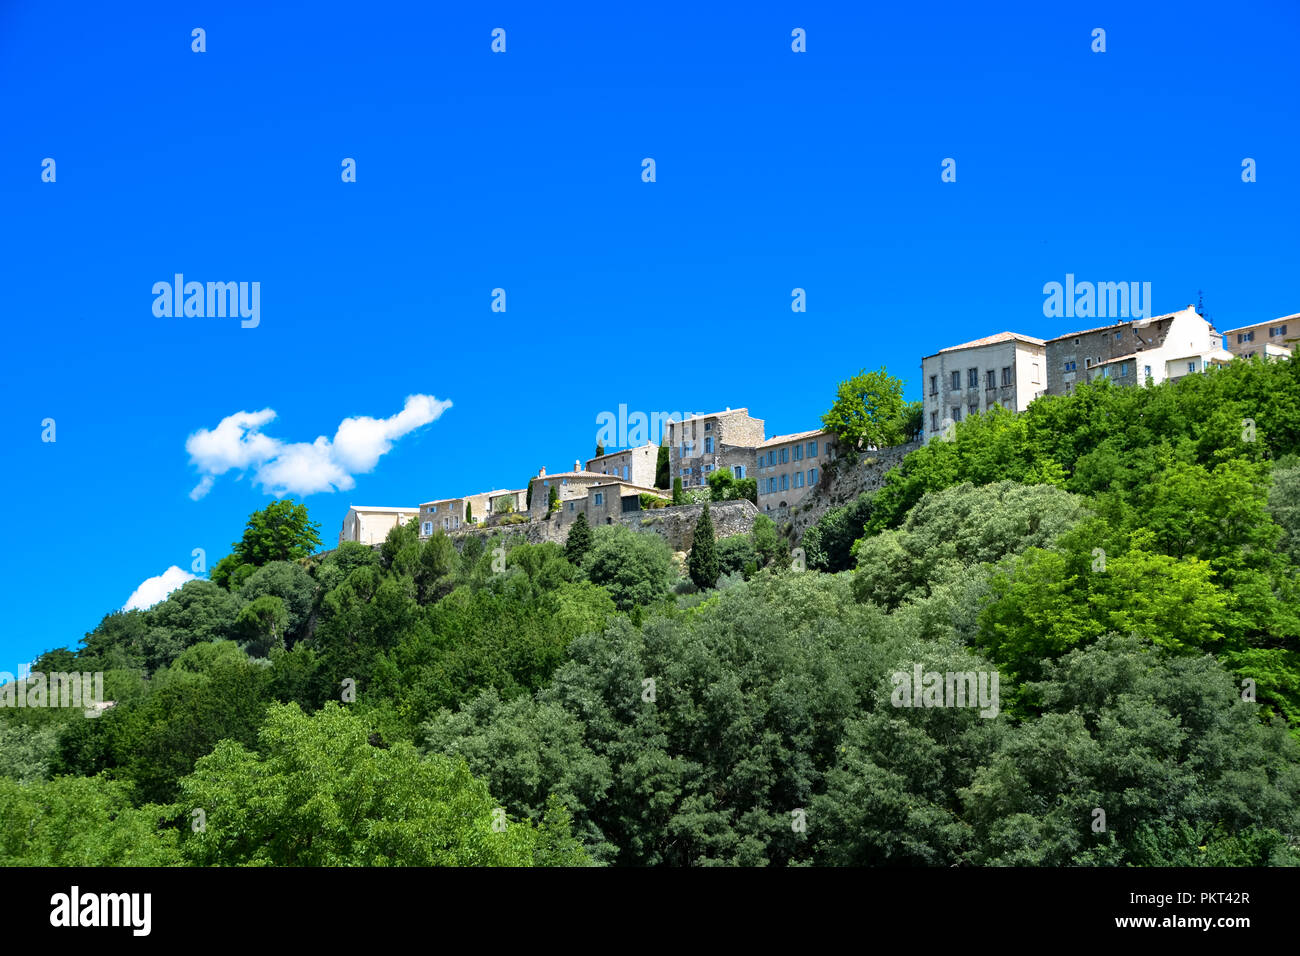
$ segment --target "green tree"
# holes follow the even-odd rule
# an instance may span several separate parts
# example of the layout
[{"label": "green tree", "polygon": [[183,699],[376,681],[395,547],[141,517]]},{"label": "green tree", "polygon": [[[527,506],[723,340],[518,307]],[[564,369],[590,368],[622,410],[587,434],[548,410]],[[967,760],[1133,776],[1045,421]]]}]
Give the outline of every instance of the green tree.
[{"label": "green tree", "polygon": [[848,449],[857,449],[867,446],[883,447],[900,444],[908,437],[909,409],[903,398],[903,382],[888,374],[883,367],[879,371],[868,373],[864,370],[839,384],[834,404],[822,417],[823,427],[834,434],[841,445]]},{"label": "green tree", "polygon": [[256,568],[273,561],[291,561],[308,556],[320,547],[319,524],[311,521],[306,506],[287,498],[276,501],[249,517],[242,539],[232,545],[232,554],[213,567],[210,577],[215,583],[228,588],[232,585],[232,577],[242,564]]},{"label": "green tree", "polygon": [[592,529],[593,541],[584,563],[584,569],[591,581],[607,590],[619,611],[630,611],[635,607],[648,608],[667,597],[673,582],[672,557],[667,545],[659,535],[647,533],[640,534],[620,524]]},{"label": "green tree", "polygon": [[465,522],[469,524],[473,523],[472,502],[467,501],[465,509]]},{"label": "green tree", "polygon": [[553,513],[559,510],[560,506],[560,501],[558,488],[555,484],[549,485],[548,500],[548,512]]},{"label": "green tree", "polygon": [[236,630],[239,634],[242,648],[252,657],[266,657],[272,647],[284,647],[288,620],[288,613],[281,598],[271,595],[264,595],[256,598],[242,608],[236,620]]},{"label": "green tree", "polygon": [[569,531],[565,546],[565,557],[576,566],[581,566],[592,544],[592,531],[585,514],[580,511]]},{"label": "green tree", "polygon": [[602,457],[605,453],[603,443],[602,444],[599,440],[596,445],[595,457]]},{"label": "green tree", "polygon": [[130,803],[128,786],[102,776],[90,777],[60,777],[50,781],[33,781],[24,785],[0,776],[0,866],[66,866],[89,867],[124,866],[151,867],[180,865],[183,861],[177,847],[177,831],[157,827],[163,808],[150,806],[136,808]]},{"label": "green tree", "polygon": [[670,454],[665,437],[661,437],[661,442],[657,453],[656,470],[654,487],[666,490],[670,487]]},{"label": "green tree", "polygon": [[673,478],[672,489],[672,504],[677,505],[683,503],[683,493],[682,480],[679,475],[678,477]]},{"label": "green tree", "polygon": [[788,558],[788,548],[780,536],[774,522],[766,514],[760,514],[755,517],[751,533],[760,566],[766,566],[781,562]]},{"label": "green tree", "polygon": [[569,833],[568,814],[554,803],[541,826],[501,819],[487,786],[471,776],[463,760],[434,755],[422,760],[411,744],[401,740],[387,747],[373,746],[366,722],[332,702],[310,717],[293,705],[273,706],[261,731],[256,753],[233,740],[222,741],[182,783],[183,799],[175,809],[206,808],[206,828],[186,834],[181,850],[192,863],[203,865],[336,866],[340,865],[459,866],[582,865],[587,859]]},{"label": "green tree", "polygon": [[688,564],[688,568],[691,579],[698,588],[705,589],[715,587],[720,573],[720,567],[717,555],[715,534],[710,514],[709,505],[705,503],[702,513],[695,526]]}]

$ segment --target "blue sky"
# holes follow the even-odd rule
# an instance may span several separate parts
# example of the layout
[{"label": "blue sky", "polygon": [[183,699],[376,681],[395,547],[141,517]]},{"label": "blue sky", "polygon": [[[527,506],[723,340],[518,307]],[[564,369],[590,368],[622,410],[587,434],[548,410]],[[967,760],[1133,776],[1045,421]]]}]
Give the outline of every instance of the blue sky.
[{"label": "blue sky", "polygon": [[[186,439],[240,412],[275,411],[261,429],[287,457],[324,435],[326,458],[344,419],[395,417],[411,394],[453,403],[434,421],[374,447],[383,427],[363,422],[338,471],[354,486],[304,497],[330,545],[349,504],[406,504],[495,487],[518,487],[542,465],[555,471],[591,454],[600,411],[752,409],[772,434],[815,427],[840,378],[885,364],[919,398],[921,356],[1004,328],[1048,337],[1077,323],[1042,317],[1046,281],[1151,281],[1156,313],[1204,300],[1219,329],[1299,311],[1296,159],[1300,137],[1294,67],[1300,8],[1291,3],[916,6],[848,4],[638,5],[407,4],[0,3],[0,262],[6,287],[2,492],[10,535],[0,565],[6,601],[0,672],[79,639],[141,584],[204,548],[214,564],[273,493],[256,464],[217,475],[203,497]],[[260,325],[245,330],[236,319],[155,317],[151,287],[179,272],[194,281],[260,281]],[[790,312],[792,288],[807,289],[807,314]],[[940,183],[940,162],[957,160],[957,183]],[[357,160],[357,183],[341,182],[342,158]],[[790,51],[793,28],[807,30],[807,53]],[[1258,182],[1240,181],[1244,157],[1257,160]],[[507,312],[490,311],[492,289],[506,289]],[[642,158],[655,158],[657,182],[641,182]],[[490,52],[495,27],[506,29],[507,53]],[[206,53],[191,52],[193,27],[206,29]],[[1106,53],[1091,52],[1093,28],[1106,29]],[[41,182],[43,158],[56,159],[56,182]],[[40,441],[45,418],[56,420],[56,442]]]}]

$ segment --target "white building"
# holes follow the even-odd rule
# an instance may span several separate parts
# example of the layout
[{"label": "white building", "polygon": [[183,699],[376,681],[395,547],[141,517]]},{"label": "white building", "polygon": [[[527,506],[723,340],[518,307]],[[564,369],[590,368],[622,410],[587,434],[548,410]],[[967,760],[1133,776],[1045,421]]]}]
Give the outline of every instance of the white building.
[{"label": "white building", "polygon": [[1016,333],[1003,332],[995,335],[946,348],[922,359],[924,442],[928,441],[945,430],[947,422],[959,422],[970,415],[989,410],[996,404],[1013,411],[1022,411],[1047,387],[1045,345],[1042,339]]}]

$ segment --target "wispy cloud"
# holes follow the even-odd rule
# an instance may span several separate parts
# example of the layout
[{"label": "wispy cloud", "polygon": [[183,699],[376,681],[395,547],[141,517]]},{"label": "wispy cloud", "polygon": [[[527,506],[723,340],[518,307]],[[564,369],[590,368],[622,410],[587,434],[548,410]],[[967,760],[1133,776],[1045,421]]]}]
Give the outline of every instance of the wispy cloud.
[{"label": "wispy cloud", "polygon": [[185,571],[176,566],[171,566],[161,575],[148,578],[139,585],[122,608],[123,611],[134,610],[144,610],[164,600],[171,592],[184,585],[187,581],[195,579],[195,575]]},{"label": "wispy cloud", "polygon": [[186,450],[201,479],[189,496],[196,501],[208,493],[219,476],[235,470],[241,477],[251,469],[254,481],[271,494],[281,495],[347,490],[355,486],[354,475],[369,473],[397,439],[438,419],[453,403],[418,393],[407,397],[403,410],[388,418],[378,419],[367,416],[349,417],[340,423],[332,440],[320,435],[312,442],[286,442],[263,433],[262,428],[278,417],[270,407],[256,412],[241,411],[226,417],[213,429],[199,429],[187,439]]}]

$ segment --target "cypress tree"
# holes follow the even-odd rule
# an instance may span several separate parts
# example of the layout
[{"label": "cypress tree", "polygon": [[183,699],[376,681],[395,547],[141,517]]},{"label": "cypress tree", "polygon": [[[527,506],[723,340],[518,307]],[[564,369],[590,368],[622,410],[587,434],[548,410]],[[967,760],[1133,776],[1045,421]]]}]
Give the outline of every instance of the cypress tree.
[{"label": "cypress tree", "polygon": [[695,527],[692,546],[688,562],[688,568],[691,579],[698,588],[702,589],[714,587],[720,574],[720,566],[716,551],[715,535],[707,501],[702,514]]},{"label": "cypress tree", "polygon": [[580,512],[570,529],[565,546],[565,557],[576,566],[580,566],[592,544],[592,531],[586,517],[585,513]]},{"label": "cypress tree", "polygon": [[661,441],[658,451],[654,487],[667,490],[670,483],[670,458],[668,446]]},{"label": "cypress tree", "polygon": [[605,454],[604,447],[602,443],[598,441],[596,447],[595,453],[595,457],[599,457]]},{"label": "cypress tree", "polygon": [[467,501],[466,504],[465,515],[465,519],[466,523],[472,523],[472,503]]},{"label": "cypress tree", "polygon": [[548,498],[548,512],[553,512],[559,509],[559,498],[558,487],[550,484]]},{"label": "cypress tree", "polygon": [[682,482],[680,477],[673,478],[672,504],[677,505],[682,503]]}]

